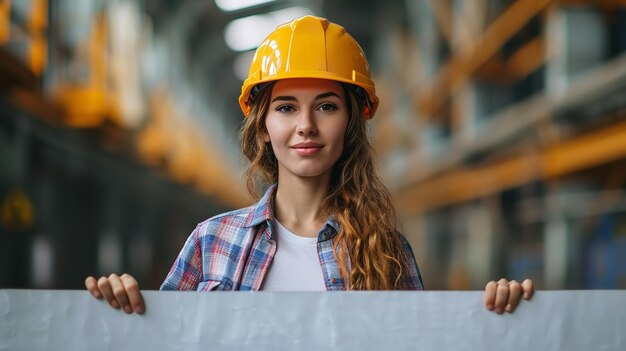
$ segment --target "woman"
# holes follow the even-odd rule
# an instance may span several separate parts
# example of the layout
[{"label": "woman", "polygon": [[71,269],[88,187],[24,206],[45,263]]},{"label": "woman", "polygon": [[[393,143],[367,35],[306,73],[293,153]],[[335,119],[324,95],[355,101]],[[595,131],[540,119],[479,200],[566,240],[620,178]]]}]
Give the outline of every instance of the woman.
[{"label": "woman", "polygon": [[[201,222],[188,239],[161,287],[162,290],[365,290],[424,289],[410,245],[396,229],[396,219],[389,193],[376,174],[372,146],[367,136],[366,120],[374,116],[378,103],[368,64],[359,45],[342,27],[317,17],[305,16],[279,27],[265,39],[258,48],[243,86],[239,102],[246,118],[241,129],[242,150],[250,162],[247,174],[247,189],[256,197],[256,189],[265,184],[272,184],[254,206],[222,214]],[[126,275],[86,279],[86,287],[95,297],[104,298],[115,308],[122,308],[128,313],[143,312],[144,306],[135,278]],[[521,284],[502,280],[486,284],[485,307],[498,313],[513,312],[521,297],[530,298],[533,292],[532,280]]]}]

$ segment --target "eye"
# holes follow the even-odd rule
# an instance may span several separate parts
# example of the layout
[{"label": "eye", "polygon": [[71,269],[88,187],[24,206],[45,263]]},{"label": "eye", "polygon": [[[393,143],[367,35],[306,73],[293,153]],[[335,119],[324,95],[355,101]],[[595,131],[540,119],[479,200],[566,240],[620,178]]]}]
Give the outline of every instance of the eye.
[{"label": "eye", "polygon": [[319,110],[324,111],[334,111],[338,110],[338,106],[332,103],[324,103],[318,107]]},{"label": "eye", "polygon": [[295,111],[295,109],[293,106],[289,105],[281,105],[275,108],[276,111],[284,113],[287,113]]}]

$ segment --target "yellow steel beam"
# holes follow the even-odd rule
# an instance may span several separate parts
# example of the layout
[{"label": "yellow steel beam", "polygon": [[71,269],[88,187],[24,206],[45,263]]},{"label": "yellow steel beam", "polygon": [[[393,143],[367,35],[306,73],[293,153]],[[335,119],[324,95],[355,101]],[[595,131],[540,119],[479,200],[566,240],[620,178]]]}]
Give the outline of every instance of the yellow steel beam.
[{"label": "yellow steel beam", "polygon": [[512,56],[507,61],[503,61],[501,57],[495,56],[482,66],[475,72],[475,76],[485,78],[497,82],[510,83],[525,77],[545,64],[547,59],[546,53],[545,40],[542,38],[536,38],[527,43],[522,47]]},{"label": "yellow steel beam", "polygon": [[500,56],[495,56],[482,66],[475,72],[475,76],[479,78],[483,78],[495,82],[508,83],[512,81],[513,75],[508,69],[507,63]]},{"label": "yellow steel beam", "polygon": [[477,39],[467,55],[454,55],[442,69],[434,83],[433,88],[418,95],[418,106],[424,115],[433,115],[445,102],[451,93],[459,87],[482,65],[495,55],[508,40],[534,17],[555,0],[519,0],[514,3],[500,16],[490,24],[481,37]]},{"label": "yellow steel beam", "polygon": [[0,0],[0,45],[8,41],[10,36],[10,0]]},{"label": "yellow steel beam", "polygon": [[460,169],[420,183],[405,189],[398,193],[394,194],[395,204],[399,214],[405,215],[479,198],[513,186],[523,184],[536,177],[537,166],[531,158],[516,158],[511,160],[503,161],[493,165],[474,169]]},{"label": "yellow steel beam", "polygon": [[626,121],[606,128],[562,143],[549,148],[543,153],[541,158],[543,173],[548,178],[556,177],[575,172],[584,169],[600,165],[622,158],[626,155]]},{"label": "yellow steel beam", "polygon": [[31,70],[37,75],[41,75],[47,63],[47,42],[45,34],[45,30],[47,26],[48,4],[46,0],[33,0],[32,4],[30,17],[28,23],[29,29],[31,33],[32,37],[29,43],[28,60]]},{"label": "yellow steel beam", "polygon": [[47,61],[47,42],[44,36],[40,34],[34,34],[29,44],[28,60],[30,68],[35,75],[40,76],[43,72],[45,68]]},{"label": "yellow steel beam", "polygon": [[92,18],[93,22],[88,42],[80,44],[86,46],[81,48],[87,52],[87,58],[82,57],[76,58],[82,60],[86,59],[89,63],[88,72],[88,79],[87,83],[79,82],[65,82],[63,86],[59,87],[55,93],[58,100],[64,107],[65,111],[63,121],[70,126],[78,128],[91,128],[99,126],[111,112],[113,107],[108,96],[107,71],[107,23],[105,14],[101,13]]},{"label": "yellow steel beam", "polygon": [[509,39],[522,28],[534,17],[552,2],[552,0],[519,0],[512,5],[498,18],[489,26],[481,38],[478,39],[471,52],[469,58],[455,64],[455,70],[457,74],[451,76],[450,79],[451,88],[454,89],[492,56],[496,54],[505,43]]},{"label": "yellow steel beam", "polygon": [[41,31],[47,27],[48,5],[48,0],[32,0],[31,15],[28,22],[29,28],[32,31]]},{"label": "yellow steel beam", "polygon": [[612,162],[626,157],[626,121],[606,128],[583,135],[548,147],[538,152],[522,155],[484,166],[473,168],[460,169],[426,180],[415,185],[401,190],[394,194],[395,202],[399,214],[406,215],[457,203],[468,201],[492,194],[539,179],[551,179]]},{"label": "yellow steel beam", "polygon": [[529,42],[517,51],[506,63],[506,70],[512,74],[514,79],[520,79],[535,71],[546,63],[546,45],[545,41],[541,36]]}]

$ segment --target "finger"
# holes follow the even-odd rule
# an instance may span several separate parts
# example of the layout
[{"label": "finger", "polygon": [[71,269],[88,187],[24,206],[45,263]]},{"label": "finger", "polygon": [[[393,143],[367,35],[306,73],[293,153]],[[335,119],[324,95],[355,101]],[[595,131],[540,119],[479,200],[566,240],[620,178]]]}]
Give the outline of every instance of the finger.
[{"label": "finger", "polygon": [[132,313],[132,308],[129,301],[126,291],[122,282],[121,281],[120,277],[115,274],[110,274],[109,278],[114,296],[117,301],[122,309],[127,313]]},{"label": "finger", "polygon": [[98,289],[97,282],[95,278],[91,276],[90,276],[85,279],[85,285],[88,291],[95,297],[99,299],[102,299],[102,295]]},{"label": "finger", "polygon": [[523,292],[523,298],[527,300],[528,300],[533,297],[534,291],[534,282],[530,279],[525,279],[521,284]]},{"label": "finger", "polygon": [[136,280],[131,275],[127,274],[123,274],[120,278],[124,286],[131,305],[135,313],[140,313],[140,314],[144,312],[144,304],[142,296],[140,292],[138,284]]},{"label": "finger", "polygon": [[97,282],[97,286],[99,290],[110,305],[115,308],[119,308],[119,305],[113,294],[113,293],[110,282],[108,278],[103,276],[103,277],[99,278]]},{"label": "finger", "polygon": [[499,314],[503,313],[506,304],[508,300],[509,292],[509,288],[507,279],[501,279],[498,283],[496,293],[494,306],[495,308],[495,312]]},{"label": "finger", "polygon": [[508,312],[513,312],[516,308],[518,304],[522,294],[522,288],[520,284],[516,281],[514,280],[509,283],[509,293],[507,305],[506,304],[505,310]]},{"label": "finger", "polygon": [[491,281],[486,284],[485,291],[485,307],[490,311],[494,309],[495,298],[496,294],[497,284],[495,281]]}]

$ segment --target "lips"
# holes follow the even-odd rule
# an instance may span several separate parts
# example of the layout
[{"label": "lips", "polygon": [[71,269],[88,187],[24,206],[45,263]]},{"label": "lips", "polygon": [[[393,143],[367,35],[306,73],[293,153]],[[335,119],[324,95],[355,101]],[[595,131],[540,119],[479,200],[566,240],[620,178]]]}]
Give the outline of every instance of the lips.
[{"label": "lips", "polygon": [[310,142],[306,142],[302,143],[299,143],[292,146],[293,149],[301,156],[310,156],[314,155],[325,146],[323,145],[318,143]]}]

